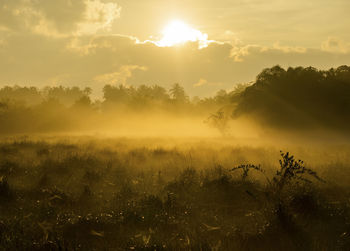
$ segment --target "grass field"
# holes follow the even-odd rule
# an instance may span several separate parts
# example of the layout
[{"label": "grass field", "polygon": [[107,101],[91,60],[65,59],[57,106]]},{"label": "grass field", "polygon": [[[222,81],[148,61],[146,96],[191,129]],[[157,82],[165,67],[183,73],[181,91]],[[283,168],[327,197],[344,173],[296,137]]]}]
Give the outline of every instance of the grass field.
[{"label": "grass field", "polygon": [[[342,144],[323,145],[319,144],[298,146],[286,145],[276,148],[276,144],[249,142],[242,143],[233,140],[188,138],[180,139],[164,138],[134,139],[130,138],[58,137],[10,137],[1,139],[0,150],[0,250],[209,250],[350,250],[350,146]],[[295,159],[285,153],[293,154]]]}]

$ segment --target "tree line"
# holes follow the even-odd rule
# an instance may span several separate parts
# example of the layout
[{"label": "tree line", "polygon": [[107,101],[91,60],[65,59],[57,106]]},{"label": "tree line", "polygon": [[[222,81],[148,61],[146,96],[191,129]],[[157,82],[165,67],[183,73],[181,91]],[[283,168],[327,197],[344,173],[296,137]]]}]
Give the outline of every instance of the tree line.
[{"label": "tree line", "polygon": [[176,83],[168,90],[158,85],[141,85],[137,87],[121,85],[105,85],[103,89],[103,97],[99,100],[92,100],[92,88],[87,88],[58,86],[41,88],[33,87],[7,86],[0,88],[0,133],[30,131],[62,130],[74,128],[80,129],[79,125],[86,125],[88,121],[97,121],[102,118],[123,118],[120,114],[132,113],[137,114],[160,111],[176,115],[201,116],[224,133],[227,123],[243,116],[248,116],[263,126],[270,128],[280,128],[290,130],[322,128],[344,131],[349,131],[350,115],[350,66],[342,66],[323,71],[312,67],[291,67],[285,69],[277,65],[263,70],[253,83],[247,84],[234,85],[231,91],[221,90],[211,97],[202,98],[196,97],[190,98],[181,85]]},{"label": "tree line", "polygon": [[254,84],[246,88],[241,94],[236,108],[233,112],[233,117],[238,117],[244,115],[252,116],[264,125],[273,126],[291,129],[308,128],[329,128],[339,130],[345,130],[349,131],[350,115],[350,66],[343,66],[326,70],[321,70],[311,67],[299,67],[284,69],[278,65],[273,67],[265,69],[258,75]]},{"label": "tree line", "polygon": [[[202,98],[196,97],[190,98],[181,85],[176,83],[168,90],[161,86],[157,85],[141,85],[137,87],[120,85],[116,86],[108,85],[104,86],[102,99],[92,100],[92,92],[91,88],[69,87],[60,86],[39,88],[35,87],[11,86],[6,86],[0,89],[0,133],[48,132],[53,131],[79,130],[88,129],[87,126],[97,130],[100,125],[112,124],[117,119],[121,120],[126,119],[127,115],[166,113],[173,116],[201,116],[205,118],[207,114],[213,112],[237,98],[243,87],[237,87],[232,91],[228,92],[224,90],[220,90],[212,97]],[[91,126],[96,123],[95,127]]]},{"label": "tree line", "polygon": [[196,96],[190,99],[181,84],[176,83],[168,90],[161,86],[157,85],[141,85],[137,87],[120,85],[116,86],[106,85],[103,88],[103,99],[92,101],[91,96],[92,92],[92,88],[68,87],[60,86],[39,88],[33,86],[29,87],[23,86],[7,86],[0,88],[0,102],[2,107],[8,107],[12,105],[31,107],[49,102],[55,102],[59,105],[70,107],[77,105],[90,105],[102,109],[106,106],[111,105],[123,105],[131,107],[160,106],[165,106],[170,104],[174,105],[195,106],[218,106],[226,104],[237,99],[237,95],[243,90],[242,85],[238,85],[233,91],[220,90],[212,97],[200,98]]}]

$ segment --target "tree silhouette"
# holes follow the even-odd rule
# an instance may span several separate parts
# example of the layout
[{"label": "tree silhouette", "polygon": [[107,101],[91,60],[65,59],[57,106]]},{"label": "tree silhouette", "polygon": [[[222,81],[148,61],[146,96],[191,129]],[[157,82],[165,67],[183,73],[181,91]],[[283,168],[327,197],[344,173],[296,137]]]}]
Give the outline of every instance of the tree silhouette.
[{"label": "tree silhouette", "polygon": [[188,97],[185,92],[184,88],[177,83],[173,84],[173,85],[169,91],[172,99],[179,103],[186,103],[188,101]]},{"label": "tree silhouette", "polygon": [[279,127],[298,128],[311,128],[318,127],[348,130],[348,125],[350,121],[350,67],[343,66],[325,71],[318,70],[312,67],[302,68],[304,67],[289,68],[285,70],[278,65],[268,69],[264,69],[258,76],[254,84],[246,89],[239,98],[237,109],[235,111],[235,116],[239,116],[245,114],[250,114],[262,122]]}]

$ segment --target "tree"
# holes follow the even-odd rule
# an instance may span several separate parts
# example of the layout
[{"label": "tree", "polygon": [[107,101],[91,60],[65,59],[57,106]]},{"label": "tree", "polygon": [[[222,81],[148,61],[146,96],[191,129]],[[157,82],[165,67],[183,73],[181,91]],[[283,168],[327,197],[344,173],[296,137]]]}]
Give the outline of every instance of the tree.
[{"label": "tree", "polygon": [[348,130],[348,125],[350,121],[350,67],[345,66],[341,66],[336,69],[331,69],[327,71],[320,71],[312,67],[298,67],[294,68],[290,67],[286,71],[278,65],[269,69],[265,69],[259,74],[255,83],[251,86],[247,88],[239,98],[235,115],[238,116],[243,114],[250,115],[269,126],[283,127],[291,129],[312,128],[316,127],[320,128]]},{"label": "tree", "polygon": [[179,103],[187,103],[188,101],[188,97],[185,92],[184,88],[177,83],[175,83],[169,91],[172,99]]},{"label": "tree", "polygon": [[60,86],[56,87],[45,87],[43,91],[46,97],[46,99],[56,99],[61,103],[67,106],[71,106],[72,105],[78,100],[85,96],[89,96],[91,92],[91,88],[79,89],[81,88],[75,86],[73,87],[67,87]]},{"label": "tree", "polygon": [[122,85],[116,86],[107,85],[103,87],[104,98],[105,102],[116,103],[121,103],[126,104],[130,102],[132,96],[135,95],[136,90],[132,87],[127,87]]}]

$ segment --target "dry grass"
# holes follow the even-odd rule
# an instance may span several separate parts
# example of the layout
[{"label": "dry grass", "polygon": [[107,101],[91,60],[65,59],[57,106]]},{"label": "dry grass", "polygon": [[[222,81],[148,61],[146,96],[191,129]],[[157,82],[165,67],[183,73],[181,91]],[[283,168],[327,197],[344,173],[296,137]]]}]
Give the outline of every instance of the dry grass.
[{"label": "dry grass", "polygon": [[[288,147],[305,162],[291,162],[290,155],[279,155],[278,149],[266,145],[244,146],[231,141],[195,139],[180,140],[168,139],[101,139],[77,137],[69,140],[62,138],[20,138],[3,140],[0,149],[0,249],[11,250],[155,250],[325,250],[348,250],[350,246],[349,176],[350,172],[349,146],[314,147],[312,151],[307,148]],[[243,180],[240,171],[231,172],[232,168],[238,165],[259,167],[265,172],[245,172]],[[283,165],[287,166],[295,168],[294,176],[299,176],[304,179],[282,176]],[[318,176],[324,179],[326,183],[313,180],[305,182],[306,174],[315,175],[310,170],[316,171]],[[283,179],[283,187],[276,189]],[[282,158],[281,166],[277,161]]]}]

